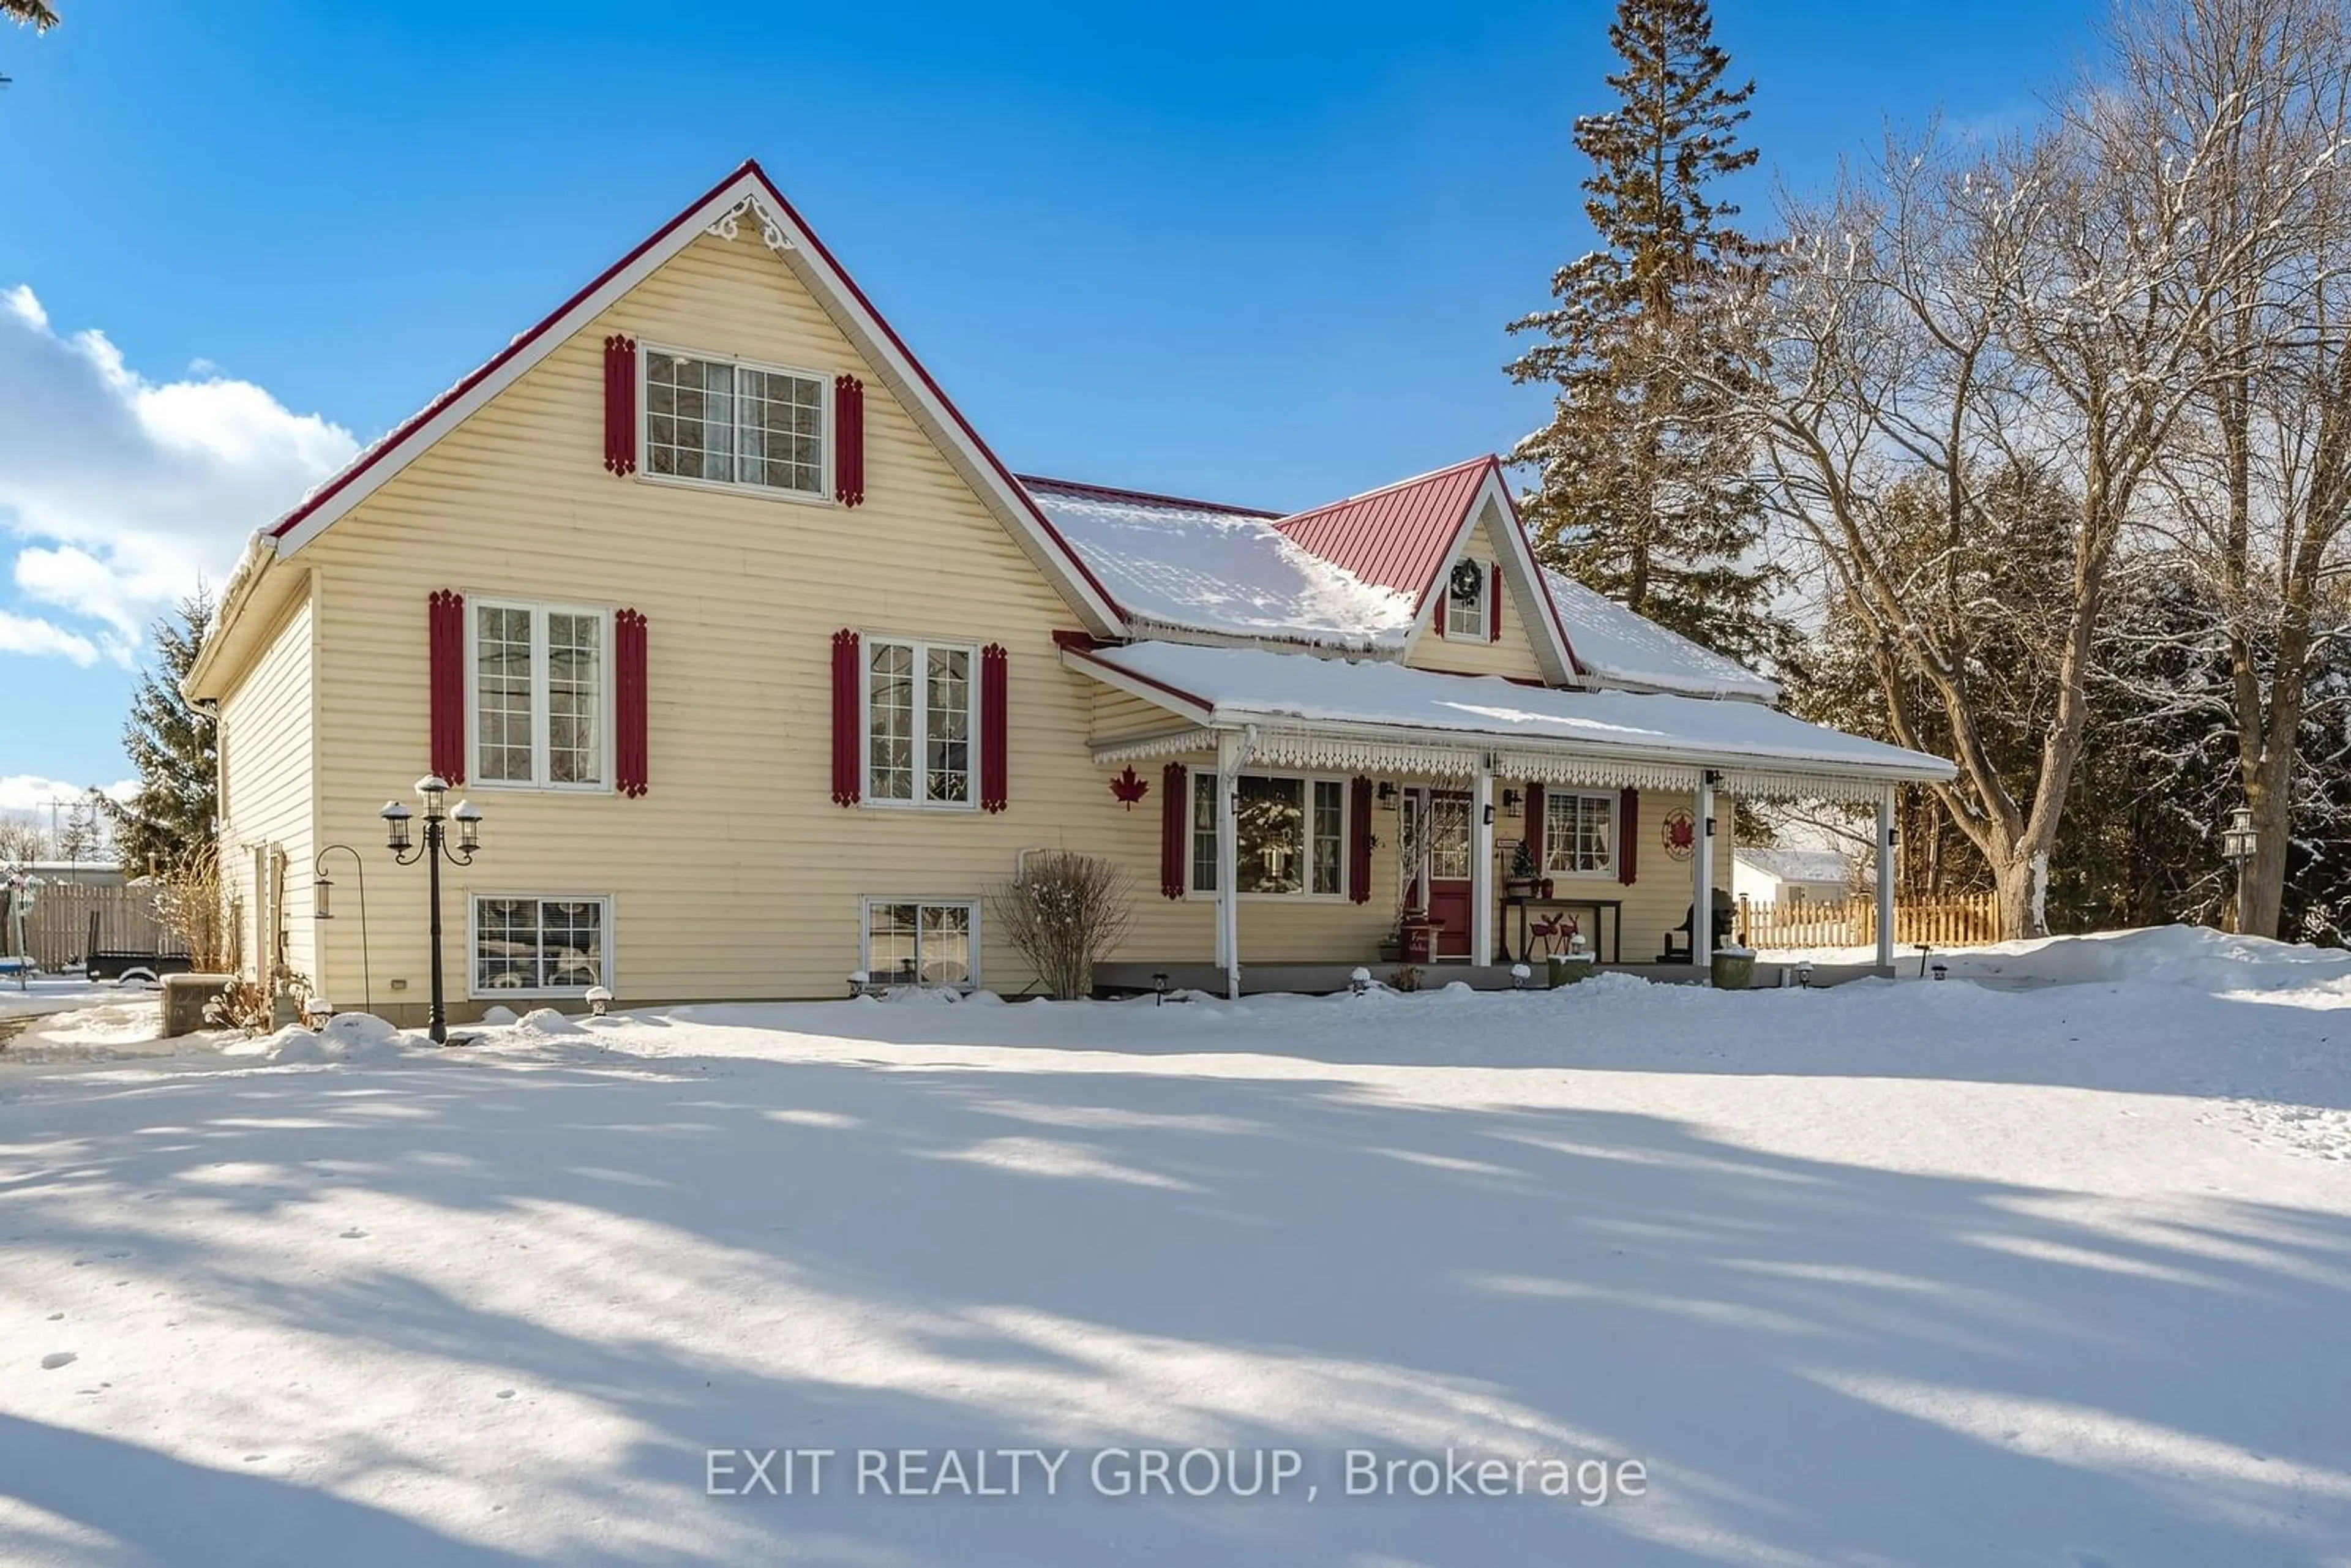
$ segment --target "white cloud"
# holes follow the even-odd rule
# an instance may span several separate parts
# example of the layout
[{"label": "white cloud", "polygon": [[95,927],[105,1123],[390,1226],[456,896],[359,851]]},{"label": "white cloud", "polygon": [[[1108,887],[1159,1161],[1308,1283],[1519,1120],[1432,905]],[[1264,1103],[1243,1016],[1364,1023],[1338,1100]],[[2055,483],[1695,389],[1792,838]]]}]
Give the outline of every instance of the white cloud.
[{"label": "white cloud", "polygon": [[96,662],[99,652],[90,640],[44,620],[19,616],[0,609],[0,653],[60,656],[86,668]]},{"label": "white cloud", "polygon": [[221,586],[252,530],[272,520],[358,450],[350,433],[316,415],[294,414],[262,388],[200,367],[191,379],[154,383],[128,368],[115,345],[95,329],[61,337],[29,287],[0,290],[0,522],[20,539],[11,575],[22,597],[93,623],[83,629],[0,612],[0,653],[47,654],[86,664],[101,656],[128,664],[146,624],[202,580]]},{"label": "white cloud", "polygon": [[[0,777],[0,812],[23,813],[47,810],[52,801],[74,802],[84,799],[90,786],[70,783],[37,775],[24,774]],[[127,800],[138,789],[137,779],[120,780],[102,787],[104,793],[118,800]]]}]

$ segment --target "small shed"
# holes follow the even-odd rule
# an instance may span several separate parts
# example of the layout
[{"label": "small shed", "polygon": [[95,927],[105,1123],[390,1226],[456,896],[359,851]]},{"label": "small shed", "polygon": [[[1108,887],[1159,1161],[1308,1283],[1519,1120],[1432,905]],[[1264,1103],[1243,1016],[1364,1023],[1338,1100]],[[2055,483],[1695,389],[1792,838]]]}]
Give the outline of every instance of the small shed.
[{"label": "small shed", "polygon": [[1843,853],[1831,850],[1770,849],[1737,849],[1733,856],[1732,894],[1752,904],[1782,906],[1802,903],[1840,903],[1852,895],[1855,863]]}]

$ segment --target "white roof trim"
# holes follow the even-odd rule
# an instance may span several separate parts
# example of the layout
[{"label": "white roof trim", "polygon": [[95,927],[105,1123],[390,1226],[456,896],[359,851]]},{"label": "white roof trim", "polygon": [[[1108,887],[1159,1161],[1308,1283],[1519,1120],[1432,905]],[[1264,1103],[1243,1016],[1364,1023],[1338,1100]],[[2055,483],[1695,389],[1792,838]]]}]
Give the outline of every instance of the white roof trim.
[{"label": "white roof trim", "polygon": [[1117,635],[1123,629],[1119,612],[1078,564],[1024,492],[975,441],[843,274],[769,188],[757,167],[748,166],[672,224],[660,238],[535,331],[530,342],[422,423],[399,433],[393,445],[365,465],[274,544],[280,557],[298,550],[583,329],[646,277],[700,237],[747,211],[759,215],[762,239],[800,278],[1008,528],[1016,540],[1097,635]]}]

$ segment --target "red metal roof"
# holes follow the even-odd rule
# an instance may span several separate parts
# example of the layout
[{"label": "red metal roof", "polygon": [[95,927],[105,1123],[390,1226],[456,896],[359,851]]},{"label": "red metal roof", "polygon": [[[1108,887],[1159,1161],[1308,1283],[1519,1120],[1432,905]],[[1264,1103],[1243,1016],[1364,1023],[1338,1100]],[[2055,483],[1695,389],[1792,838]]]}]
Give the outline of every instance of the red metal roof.
[{"label": "red metal roof", "polygon": [[1499,468],[1496,458],[1487,455],[1282,518],[1273,525],[1294,543],[1371,582],[1422,599],[1442,567],[1468,509],[1488,474]]}]

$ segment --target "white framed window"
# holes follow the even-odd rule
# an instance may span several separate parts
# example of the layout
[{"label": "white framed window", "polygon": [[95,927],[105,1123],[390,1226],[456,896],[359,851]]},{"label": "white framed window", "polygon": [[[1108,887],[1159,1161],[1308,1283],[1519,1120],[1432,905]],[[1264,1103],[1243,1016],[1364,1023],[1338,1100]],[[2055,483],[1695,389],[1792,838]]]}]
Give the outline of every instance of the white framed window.
[{"label": "white framed window", "polygon": [[1447,580],[1444,634],[1449,639],[1489,641],[1491,627],[1489,596],[1491,588],[1489,572],[1484,564],[1466,557],[1456,562]]},{"label": "white framed window", "polygon": [[[1279,773],[1242,773],[1235,781],[1236,890],[1244,897],[1337,898],[1344,896],[1349,842],[1348,780],[1334,777]],[[1189,886],[1195,893],[1217,892],[1217,773],[1202,768],[1192,774],[1193,822]]]},{"label": "white framed window", "polygon": [[862,900],[862,967],[871,983],[969,988],[978,986],[980,972],[980,906],[977,900],[868,897]]},{"label": "white framed window", "polygon": [[643,418],[640,472],[653,478],[717,485],[817,500],[829,499],[831,429],[831,380],[817,372],[647,346],[640,354]]},{"label": "white framed window", "polygon": [[1614,793],[1546,789],[1543,799],[1544,821],[1544,873],[1558,875],[1613,875],[1617,800]]},{"label": "white framed window", "polygon": [[477,599],[467,603],[469,781],[478,785],[572,790],[606,790],[611,780],[611,612],[600,608]]},{"label": "white framed window", "polygon": [[468,931],[468,989],[471,997],[486,999],[578,997],[595,985],[610,985],[612,969],[611,901],[609,897],[520,894],[476,894],[471,898]]},{"label": "white framed window", "polygon": [[976,753],[978,652],[976,645],[871,636],[862,642],[864,734],[863,744],[864,800],[876,805],[969,810],[977,807]]}]

